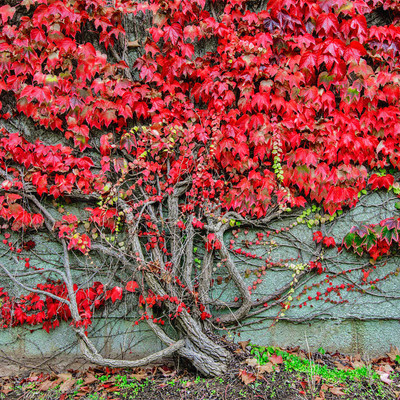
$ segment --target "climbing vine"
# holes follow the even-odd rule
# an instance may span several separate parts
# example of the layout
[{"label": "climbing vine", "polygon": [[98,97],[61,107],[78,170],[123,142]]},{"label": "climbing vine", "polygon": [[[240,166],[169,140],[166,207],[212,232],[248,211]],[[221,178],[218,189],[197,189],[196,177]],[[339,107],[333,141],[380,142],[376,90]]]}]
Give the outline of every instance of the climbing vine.
[{"label": "climbing vine", "polygon": [[[48,332],[64,321],[76,332],[83,354],[94,363],[117,366],[138,366],[177,351],[204,374],[217,375],[225,371],[230,353],[206,334],[211,328],[227,329],[231,325],[254,323],[259,316],[275,321],[290,317],[290,312],[323,301],[331,306],[349,302],[344,292],[364,294],[378,283],[398,274],[398,269],[372,279],[372,270],[379,270],[397,250],[400,225],[394,213],[373,224],[368,221],[341,237],[329,234],[335,222],[344,217],[370,192],[381,191],[399,195],[400,139],[400,78],[398,67],[400,46],[399,3],[393,0],[278,0],[260,1],[152,0],[144,3],[127,0],[14,0],[0,7],[0,176],[0,217],[3,237],[1,307],[2,326],[38,325]],[[163,351],[137,361],[104,359],[90,340],[90,328],[96,310],[126,300],[138,310],[132,326],[146,322],[167,346]],[[350,269],[334,259],[345,251],[369,256]],[[289,273],[275,282],[269,295],[262,288],[269,275],[278,269]],[[296,251],[290,258],[276,257],[284,237]],[[369,23],[377,13],[385,13],[390,22],[380,26]],[[39,237],[53,243],[52,251],[42,251]],[[168,323],[181,333],[170,337],[162,327]],[[309,234],[312,244],[305,252],[300,236]],[[362,272],[361,281],[353,276]]]}]

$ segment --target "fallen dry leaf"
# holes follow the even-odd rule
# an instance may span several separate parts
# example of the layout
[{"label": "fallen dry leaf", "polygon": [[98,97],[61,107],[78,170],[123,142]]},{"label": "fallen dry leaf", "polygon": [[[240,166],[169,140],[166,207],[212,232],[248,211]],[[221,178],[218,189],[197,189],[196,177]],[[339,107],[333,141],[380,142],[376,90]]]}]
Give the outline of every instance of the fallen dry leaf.
[{"label": "fallen dry leaf", "polygon": [[166,377],[170,378],[176,375],[176,370],[173,370],[164,366],[162,367],[158,367],[158,370],[162,373],[164,377]]},{"label": "fallen dry leaf", "polygon": [[62,383],[59,389],[61,393],[66,393],[70,391],[75,385],[77,379],[71,378]]},{"label": "fallen dry leaf", "polygon": [[246,340],[248,341],[244,341],[238,342],[238,343],[242,349],[244,351],[245,351],[247,346],[249,345],[250,341],[251,340]]},{"label": "fallen dry leaf", "polygon": [[70,373],[60,373],[62,374],[58,374],[57,377],[61,379],[64,382],[72,378],[72,374]]},{"label": "fallen dry leaf", "polygon": [[398,355],[399,356],[400,356],[400,352],[398,348],[391,345],[390,350],[387,354],[389,357],[391,361],[395,362]]},{"label": "fallen dry leaf", "polygon": [[321,386],[321,391],[327,391],[329,387],[327,386],[329,385],[323,384]]},{"label": "fallen dry leaf", "polygon": [[256,380],[256,376],[255,375],[244,370],[239,370],[239,375],[242,381],[245,385],[247,385],[255,381]]},{"label": "fallen dry leaf", "polygon": [[78,391],[78,393],[74,396],[78,397],[82,397],[85,396],[93,390],[87,386],[81,386]]},{"label": "fallen dry leaf", "polygon": [[390,373],[394,371],[394,369],[390,366],[392,365],[387,364],[382,366],[378,369],[385,371],[383,372]]},{"label": "fallen dry leaf", "polygon": [[270,373],[274,371],[280,372],[279,371],[279,367],[274,367],[274,364],[270,363],[272,362],[265,363],[267,364],[257,366],[257,371],[262,374],[263,373],[265,372]]},{"label": "fallen dry leaf", "polygon": [[276,364],[282,364],[283,362],[282,356],[278,356],[274,354],[268,357],[268,358],[271,363]]},{"label": "fallen dry leaf", "polygon": [[35,382],[39,380],[40,376],[41,375],[39,375],[34,372],[32,372],[27,379],[27,381],[31,382]]},{"label": "fallen dry leaf", "polygon": [[1,390],[1,393],[7,394],[13,391],[14,390],[14,386],[10,383],[5,385],[4,385]]},{"label": "fallen dry leaf", "polygon": [[46,391],[54,388],[62,382],[62,379],[58,378],[58,379],[53,381],[49,380],[47,380],[43,382],[38,386],[38,390],[41,391]]},{"label": "fallen dry leaf", "polygon": [[330,390],[331,393],[335,395],[340,395],[338,396],[346,395],[340,388],[336,387],[331,387]]},{"label": "fallen dry leaf", "polygon": [[105,388],[105,391],[109,393],[120,391],[120,388],[116,386],[111,386],[113,387]]},{"label": "fallen dry leaf", "polygon": [[131,378],[135,378],[136,380],[140,382],[142,380],[147,378],[148,376],[149,375],[145,372],[143,372],[139,373],[131,374]]},{"label": "fallen dry leaf", "polygon": [[352,367],[356,369],[359,368],[365,367],[365,363],[361,361],[355,361],[351,362]]},{"label": "fallen dry leaf", "polygon": [[133,40],[135,41],[128,41],[127,43],[127,47],[134,48],[140,47],[140,44],[138,40]]},{"label": "fallen dry leaf", "polygon": [[255,358],[249,358],[245,360],[245,363],[250,366],[254,367],[259,366],[258,360]]},{"label": "fallen dry leaf", "polygon": [[97,379],[93,374],[89,373],[87,373],[85,378],[84,380],[84,384],[87,385],[91,384],[97,381]]},{"label": "fallen dry leaf", "polygon": [[343,365],[342,363],[338,361],[334,361],[334,364],[338,370],[342,370],[346,371],[354,369],[348,366]]},{"label": "fallen dry leaf", "polygon": [[377,371],[377,372],[380,376],[380,378],[384,383],[388,384],[392,384],[393,382],[394,381],[389,378],[390,374],[386,372],[381,371]]}]

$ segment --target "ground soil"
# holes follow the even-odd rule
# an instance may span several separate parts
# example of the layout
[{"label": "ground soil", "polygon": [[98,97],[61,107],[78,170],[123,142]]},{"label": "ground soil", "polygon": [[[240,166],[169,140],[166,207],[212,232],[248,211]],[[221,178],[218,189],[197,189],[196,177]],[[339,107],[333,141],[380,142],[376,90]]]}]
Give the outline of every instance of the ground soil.
[{"label": "ground soil", "polygon": [[[0,378],[0,400],[11,400],[118,400],[122,399],[165,400],[194,400],[201,399],[214,400],[261,399],[284,400],[359,400],[400,399],[400,367],[396,359],[396,349],[390,355],[376,359],[368,367],[372,371],[378,372],[383,379],[368,377],[335,382],[314,374],[290,370],[277,359],[270,370],[261,368],[255,361],[246,344],[237,345],[226,342],[226,346],[232,352],[232,360],[225,375],[215,378],[205,378],[200,376],[181,359],[176,359],[173,365],[161,365],[140,369],[128,370],[91,367],[85,370],[70,369],[61,373],[32,371],[19,375]],[[308,357],[316,363],[330,369],[341,370],[354,370],[356,363],[363,363],[356,358],[337,354],[323,354],[318,353],[305,355],[300,349],[288,349],[291,353]]]}]

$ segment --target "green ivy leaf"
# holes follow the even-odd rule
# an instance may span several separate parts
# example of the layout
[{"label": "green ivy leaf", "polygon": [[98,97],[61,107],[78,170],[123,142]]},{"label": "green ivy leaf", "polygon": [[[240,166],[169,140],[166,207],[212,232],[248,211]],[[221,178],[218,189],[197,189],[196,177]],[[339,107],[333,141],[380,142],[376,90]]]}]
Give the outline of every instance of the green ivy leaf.
[{"label": "green ivy leaf", "polygon": [[346,248],[349,249],[353,244],[355,236],[355,233],[349,233],[344,237],[343,242]]}]

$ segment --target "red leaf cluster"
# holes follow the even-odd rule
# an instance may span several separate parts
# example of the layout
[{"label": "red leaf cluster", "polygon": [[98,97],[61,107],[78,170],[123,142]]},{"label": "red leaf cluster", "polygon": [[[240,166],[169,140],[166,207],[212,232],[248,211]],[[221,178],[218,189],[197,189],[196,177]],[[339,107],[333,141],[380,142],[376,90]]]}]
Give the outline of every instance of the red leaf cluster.
[{"label": "red leaf cluster", "polygon": [[[73,215],[60,217],[55,224],[58,236],[68,240],[68,248],[88,254],[95,230],[117,232],[122,217],[131,213],[130,226],[141,222],[138,235],[147,252],[163,251],[167,272],[172,268],[171,248],[164,229],[156,226],[146,208],[149,203],[159,205],[184,187],[185,202],[177,205],[184,218],[172,222],[181,230],[193,229],[201,232],[216,211],[221,224],[225,213],[233,211],[249,218],[262,218],[273,208],[301,207],[308,202],[318,202],[329,214],[357,204],[359,192],[367,188],[389,190],[395,183],[394,173],[385,171],[400,169],[400,80],[399,71],[400,33],[398,5],[394,0],[321,1],[313,0],[268,0],[268,9],[254,12],[246,0],[220,1],[217,15],[201,0],[135,2],[131,1],[80,0],[65,2],[58,0],[26,0],[13,7],[7,5],[0,7],[0,118],[6,121],[25,117],[69,141],[70,145],[49,145],[41,141],[29,141],[21,135],[2,128],[0,132],[0,166],[1,172],[0,218],[15,231],[41,228],[44,216],[27,208],[21,194],[27,188],[45,200],[68,199],[74,195],[94,196],[102,205],[87,207],[87,232],[83,234],[82,221]],[[344,239],[344,246],[362,254],[365,250],[374,259],[388,253],[393,242],[398,243],[398,222],[396,218],[354,230]],[[140,55],[131,68],[112,53],[126,39],[123,24],[124,14],[153,13],[154,21]],[[55,314],[68,319],[68,312],[63,305],[48,301],[46,315],[39,300],[34,297],[18,301],[12,321],[53,324]],[[123,289],[117,286],[102,294],[98,286],[78,291],[85,321],[90,321],[91,312],[87,305],[105,298],[115,301],[122,298]],[[390,9],[394,23],[384,27],[368,26],[364,15],[378,8]],[[205,247],[208,252],[220,250],[222,245],[213,233],[206,232]],[[208,41],[214,48],[205,54],[195,53],[195,45]],[[11,321],[9,300],[3,292],[3,319]],[[315,241],[335,247],[335,239],[317,234]],[[43,288],[66,297],[65,287],[61,284]],[[147,195],[146,201],[135,198],[135,190]],[[115,203],[122,200],[125,208],[121,215]],[[187,307],[178,301],[176,315]],[[136,288],[132,280],[126,290],[133,292]],[[316,262],[314,267],[321,272],[322,266]],[[88,157],[89,150],[97,155]]]}]

